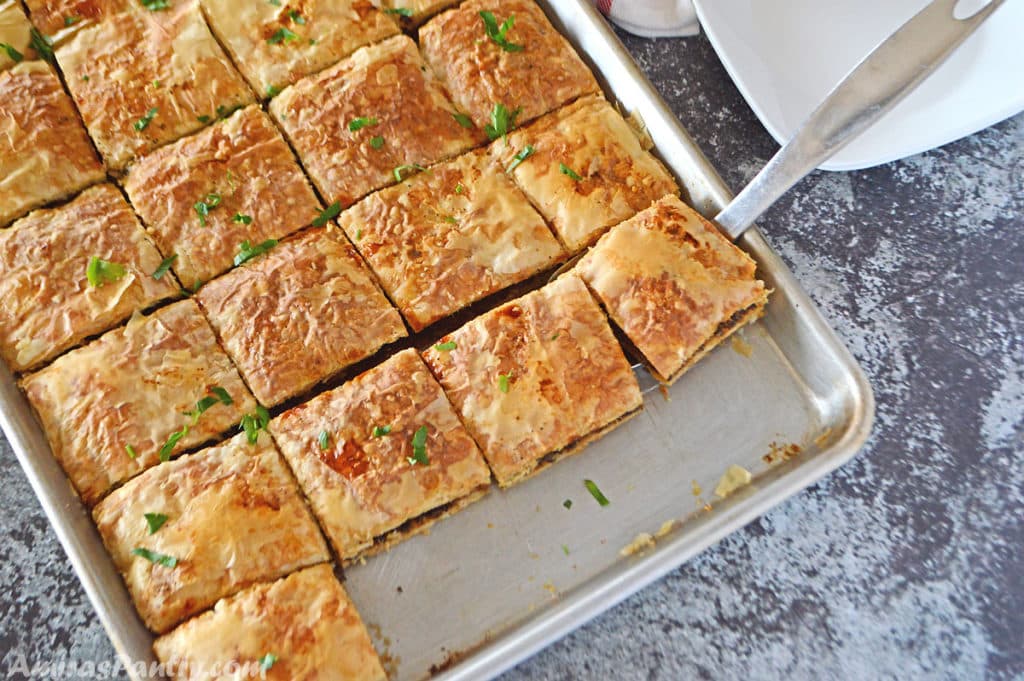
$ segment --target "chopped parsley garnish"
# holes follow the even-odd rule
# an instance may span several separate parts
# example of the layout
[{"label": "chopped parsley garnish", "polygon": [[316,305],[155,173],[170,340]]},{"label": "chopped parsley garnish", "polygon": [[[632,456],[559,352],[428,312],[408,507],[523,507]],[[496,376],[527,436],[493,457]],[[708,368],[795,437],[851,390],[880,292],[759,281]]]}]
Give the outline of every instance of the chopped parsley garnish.
[{"label": "chopped parsley garnish", "polygon": [[68,27],[72,26],[80,21],[81,21],[82,17],[78,16],[71,15],[64,17],[64,26]]},{"label": "chopped parsley garnish", "polygon": [[557,340],[558,339],[560,335],[560,330],[559,332],[555,332],[550,338],[551,341]]},{"label": "chopped parsley garnish", "polygon": [[443,221],[448,223],[451,224],[458,224],[458,220],[454,216],[448,215],[446,215],[442,217]]},{"label": "chopped parsley garnish", "polygon": [[246,433],[248,444],[256,444],[258,441],[259,430],[266,430],[270,419],[269,412],[261,405],[257,405],[256,409],[254,414],[247,414],[243,416],[240,427]]},{"label": "chopped parsley garnish", "polygon": [[160,88],[161,86],[161,81],[159,80],[154,80],[152,83],[152,87],[155,88]]},{"label": "chopped parsley garnish", "polygon": [[281,88],[273,85],[268,85],[266,89],[266,95],[269,97],[273,97],[281,92]]},{"label": "chopped parsley garnish", "polygon": [[387,14],[397,15],[408,18],[413,16],[413,10],[408,8],[389,8],[384,10]]},{"label": "chopped parsley garnish", "polygon": [[243,241],[240,246],[239,253],[235,255],[233,262],[235,266],[241,265],[269,251],[279,243],[276,239],[268,239],[257,245],[251,245],[248,240]]},{"label": "chopped parsley garnish", "polygon": [[410,464],[428,465],[429,461],[426,450],[426,446],[428,431],[427,426],[423,425],[417,429],[411,439],[411,444],[413,451],[413,456],[407,458]]},{"label": "chopped parsley garnish", "polygon": [[140,547],[131,550],[132,555],[141,557],[155,564],[170,568],[173,568],[177,565],[178,559],[174,557],[156,552]]},{"label": "chopped parsley garnish", "polygon": [[149,534],[151,535],[158,531],[168,520],[168,516],[161,513],[145,513],[144,516],[148,526]]},{"label": "chopped parsley garnish", "polygon": [[204,227],[207,226],[207,219],[210,210],[220,205],[222,198],[218,193],[209,193],[204,200],[199,201],[194,204],[194,211],[198,214],[200,225]]},{"label": "chopped parsley garnish", "polygon": [[499,27],[497,19],[492,12],[482,10],[479,14],[484,24],[486,34],[490,39],[505,51],[510,52],[520,52],[524,50],[524,46],[511,43],[508,39],[507,34],[514,24],[515,20],[515,15],[510,15]]},{"label": "chopped parsley garnish", "polygon": [[365,127],[377,125],[379,122],[377,118],[373,117],[358,117],[348,122],[348,128],[350,132],[355,132]]},{"label": "chopped parsley garnish", "polygon": [[567,166],[563,163],[560,163],[559,166],[560,172],[575,181],[581,181],[583,178],[577,173],[572,169]]},{"label": "chopped parsley garnish", "polygon": [[295,41],[299,39],[299,36],[287,28],[281,26],[270,38],[266,39],[268,44],[280,44]]},{"label": "chopped parsley garnish", "polygon": [[564,500],[562,505],[567,509],[571,509],[573,503],[571,499],[567,499],[565,500]]},{"label": "chopped parsley garnish", "polygon": [[279,659],[275,654],[268,652],[258,660],[260,666],[260,670],[264,672],[268,671]]},{"label": "chopped parsley garnish", "polygon": [[510,378],[511,374],[498,374],[498,388],[500,392],[504,393],[508,393],[510,388]]},{"label": "chopped parsley garnish", "polygon": [[218,399],[223,405],[232,405],[234,402],[227,390],[219,386],[215,386],[210,389],[210,393]]},{"label": "chopped parsley garnish", "polygon": [[570,551],[567,545],[563,544],[562,543],[562,548],[564,555],[568,556],[570,555]]},{"label": "chopped parsley garnish", "polygon": [[514,156],[512,161],[507,168],[506,172],[510,173],[524,161],[534,154],[536,150],[533,146],[528,144],[527,146]]},{"label": "chopped parsley garnish", "polygon": [[340,214],[341,210],[340,202],[335,201],[325,209],[311,222],[312,226],[321,227],[325,225],[330,220],[336,217]]},{"label": "chopped parsley garnish", "polygon": [[138,456],[137,452],[133,446],[129,444],[125,444],[125,449],[128,454],[130,459],[134,459]]},{"label": "chopped parsley garnish", "polygon": [[356,241],[360,241],[361,240],[363,235],[363,231],[361,228],[357,228],[355,235],[355,239]]},{"label": "chopped parsley garnish", "polygon": [[385,139],[381,136],[375,136],[370,139],[369,144],[374,149],[379,149],[383,147]]},{"label": "chopped parsley garnish", "polygon": [[490,118],[491,122],[485,126],[485,132],[490,139],[494,140],[500,137],[505,137],[509,131],[515,127],[515,120],[521,111],[521,107],[510,112],[504,104],[500,103],[496,103],[491,113]]},{"label": "chopped parsley garnish", "polygon": [[211,121],[211,117],[207,115],[199,115],[201,116],[197,116],[197,120],[200,122],[205,124],[210,122]]},{"label": "chopped parsley garnish", "polygon": [[291,19],[295,24],[302,25],[306,24],[306,19],[296,10],[291,10],[287,13]]},{"label": "chopped parsley garnish", "polygon": [[452,114],[453,117],[458,124],[463,128],[470,129],[474,127],[472,120],[469,116],[463,113],[457,112]]},{"label": "chopped parsley garnish", "polygon": [[611,503],[591,479],[586,479],[583,481],[586,488],[601,507],[607,506]]},{"label": "chopped parsley garnish", "polygon": [[320,432],[318,439],[318,443],[321,450],[327,450],[330,445],[330,434],[326,429]]},{"label": "chopped parsley garnish", "polygon": [[141,5],[145,8],[151,11],[160,11],[169,9],[171,6],[169,0],[139,0]]},{"label": "chopped parsley garnish", "polygon": [[243,108],[243,105],[239,104],[236,104],[231,106],[221,105],[218,106],[215,111],[217,116],[220,118],[226,118],[239,109]]},{"label": "chopped parsley garnish", "polygon": [[39,55],[44,60],[52,64],[56,63],[52,47],[53,43],[51,38],[41,33],[33,27],[30,31],[30,45]]},{"label": "chopped parsley garnish", "polygon": [[457,345],[455,341],[449,341],[442,343],[436,344],[434,347],[435,350],[444,352],[448,352],[456,349]]},{"label": "chopped parsley garnish", "polygon": [[371,433],[372,437],[382,437],[388,435],[392,429],[392,425],[385,425],[383,426],[376,426],[373,428]]},{"label": "chopped parsley garnish", "polygon": [[3,49],[11,60],[16,63],[23,61],[24,55],[12,46],[6,43],[0,43],[0,49]]},{"label": "chopped parsley garnish", "polygon": [[185,425],[181,430],[173,432],[162,446],[158,452],[158,457],[161,462],[168,461],[173,450],[177,444],[189,431],[189,426]]},{"label": "chopped parsley garnish", "polygon": [[148,127],[158,112],[158,108],[154,107],[148,110],[146,114],[136,121],[133,125],[134,129],[141,132]]},{"label": "chopped parsley garnish", "polygon": [[426,168],[418,164],[405,164],[397,167],[393,170],[393,175],[396,181],[397,182],[401,182],[405,173],[412,171],[425,171]]},{"label": "chopped parsley garnish", "polygon": [[274,6],[280,7],[282,5],[281,4],[280,0],[268,0],[268,3]]},{"label": "chopped parsley garnish", "polygon": [[93,287],[99,287],[106,283],[111,283],[119,280],[127,274],[126,268],[120,264],[104,260],[96,256],[92,256],[87,265],[86,274],[89,285]]},{"label": "chopped parsley garnish", "polygon": [[464,192],[465,188],[461,183],[458,183],[455,187],[455,193],[457,194],[461,194]]},{"label": "chopped parsley garnish", "polygon": [[233,222],[247,225],[252,223],[252,217],[246,214],[236,213],[233,217]]}]

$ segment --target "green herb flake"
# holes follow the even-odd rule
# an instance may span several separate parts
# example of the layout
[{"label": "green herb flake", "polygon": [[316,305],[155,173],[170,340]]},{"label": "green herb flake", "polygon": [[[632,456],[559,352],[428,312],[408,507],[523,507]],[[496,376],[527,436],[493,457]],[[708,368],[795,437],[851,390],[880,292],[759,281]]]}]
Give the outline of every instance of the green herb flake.
[{"label": "green herb flake", "polygon": [[206,124],[210,122],[212,120],[210,116],[206,115],[199,115],[201,116],[197,116],[197,120],[202,123]]},{"label": "green herb flake", "polygon": [[398,15],[404,17],[409,18],[413,16],[413,10],[408,8],[389,8],[384,10],[386,14]]},{"label": "green herb flake", "polygon": [[362,238],[363,234],[363,230],[360,228],[356,229],[355,238],[356,241],[360,241]]},{"label": "green herb flake", "polygon": [[148,526],[149,534],[151,535],[157,532],[168,520],[168,516],[161,513],[145,513],[144,516]]},{"label": "green herb flake", "polygon": [[120,264],[101,259],[97,256],[92,256],[87,264],[86,275],[88,282],[91,287],[99,287],[106,283],[110,283],[118,281],[127,274],[126,268]]},{"label": "green herb flake", "polygon": [[570,551],[567,545],[563,544],[562,545],[562,550],[565,556],[569,556],[570,555]]},{"label": "green herb flake", "polygon": [[435,345],[434,349],[441,352],[449,352],[456,349],[457,345],[455,341],[449,341],[441,343]]},{"label": "green herb flake", "polygon": [[455,193],[461,195],[465,190],[465,186],[460,183],[458,183],[455,187]]},{"label": "green herb flake", "polygon": [[150,11],[161,11],[169,9],[171,6],[170,0],[139,0],[142,6]]},{"label": "green herb flake", "polygon": [[158,457],[161,462],[165,462],[169,460],[172,452],[174,448],[178,443],[189,431],[189,426],[185,425],[181,430],[173,432],[162,446],[158,452]]},{"label": "green herb flake", "polygon": [[266,42],[272,45],[287,43],[295,41],[299,39],[299,36],[287,28],[282,27],[275,31],[272,35]]},{"label": "green herb flake", "polygon": [[289,10],[288,14],[293,23],[300,25],[306,25],[306,19],[296,10]]},{"label": "green herb flake", "polygon": [[450,224],[458,224],[458,220],[454,216],[448,215],[446,215],[442,217],[443,221]]},{"label": "green herb flake", "polygon": [[511,43],[508,39],[507,35],[509,31],[513,26],[515,22],[515,14],[511,15],[499,26],[497,19],[492,12],[482,10],[479,14],[483,22],[486,34],[491,40],[505,51],[510,52],[521,52],[525,48],[521,45]]},{"label": "green herb flake", "polygon": [[373,117],[358,117],[348,122],[348,128],[350,132],[356,132],[365,127],[376,126],[379,122],[377,118]]},{"label": "green herb flake", "polygon": [[130,459],[135,459],[138,457],[138,453],[132,445],[126,443],[125,449],[128,454]]},{"label": "green herb flake", "polygon": [[236,213],[233,217],[233,222],[248,225],[252,223],[252,217],[246,214]]},{"label": "green herb flake", "polygon": [[279,659],[277,655],[268,652],[258,660],[261,672],[267,672]]},{"label": "green herb flake", "polygon": [[567,509],[571,509],[573,503],[571,499],[567,499],[565,500],[564,500],[562,505]]},{"label": "green herb flake", "polygon": [[418,164],[405,164],[394,168],[393,173],[396,182],[401,182],[405,174],[413,174],[409,171],[425,171],[426,168]]},{"label": "green herb flake", "polygon": [[392,429],[392,425],[385,425],[383,426],[376,426],[373,428],[371,433],[372,437],[382,437],[388,435]]},{"label": "green herb flake", "polygon": [[555,332],[550,338],[551,342],[557,340],[560,336],[560,332]]},{"label": "green herb flake", "polygon": [[146,129],[150,124],[158,112],[158,108],[154,107],[148,110],[146,114],[136,121],[133,125],[134,129],[140,132]]},{"label": "green herb flake", "polygon": [[81,78],[81,80],[85,82],[89,82],[90,79],[88,75],[83,75]]},{"label": "green herb flake", "polygon": [[426,450],[426,446],[428,431],[427,426],[423,425],[417,429],[411,439],[411,444],[413,451],[413,455],[407,459],[410,464],[428,465],[429,461]]},{"label": "green herb flake", "polygon": [[234,256],[234,265],[239,266],[257,257],[266,253],[278,244],[277,239],[268,239],[257,245],[251,245],[249,241],[243,241],[240,246],[239,253]]},{"label": "green herb flake", "polygon": [[269,412],[261,405],[257,405],[254,413],[244,415],[241,422],[240,427],[246,434],[248,443],[254,445],[258,442],[259,430],[266,430],[270,419]]},{"label": "green herb flake", "polygon": [[137,547],[130,552],[133,555],[141,557],[155,564],[170,568],[174,568],[178,562],[177,558],[164,554],[152,551],[141,547]]},{"label": "green herb flake", "polygon": [[273,6],[279,7],[282,5],[281,4],[280,0],[268,0],[268,4],[270,4]]},{"label": "green herb flake", "polygon": [[373,149],[378,150],[382,148],[384,144],[385,140],[382,136],[375,136],[370,139],[369,144]]},{"label": "green herb flake", "polygon": [[508,393],[510,388],[510,380],[511,374],[499,374],[498,377],[498,382],[497,382],[499,391],[503,393]]},{"label": "green herb flake", "polygon": [[485,126],[485,132],[491,140],[505,137],[511,129],[515,128],[515,121],[521,111],[521,107],[510,112],[504,104],[500,103],[496,103],[490,115],[490,123]]},{"label": "green herb flake", "polygon": [[55,65],[56,62],[53,50],[53,42],[51,38],[41,33],[33,27],[30,31],[30,45],[39,55],[44,60]]},{"label": "green herb flake", "polygon": [[234,402],[227,390],[219,386],[215,386],[210,389],[210,393],[216,397],[223,405],[232,405]]},{"label": "green herb flake", "polygon": [[581,181],[583,178],[577,173],[572,169],[567,166],[563,163],[560,163],[559,166],[560,172],[575,181]]},{"label": "green herb flake", "polygon": [[330,433],[326,430],[322,430],[319,434],[318,439],[318,443],[321,450],[324,451],[328,449],[330,445]]},{"label": "green herb flake", "polygon": [[70,27],[82,20],[82,17],[73,15],[69,15],[64,17],[64,27]]},{"label": "green herb flake", "polygon": [[520,164],[534,154],[536,150],[532,145],[528,144],[527,146],[514,156],[512,161],[507,168],[505,172],[510,173],[516,169]]},{"label": "green herb flake", "polygon": [[23,61],[24,55],[12,46],[6,43],[0,43],[0,49],[3,49],[11,60],[16,63]]},{"label": "green herb flake", "polygon": [[335,201],[325,209],[311,222],[312,226],[321,227],[325,225],[330,220],[336,217],[340,214],[341,210],[340,202]]},{"label": "green herb flake", "polygon": [[215,112],[218,118],[226,118],[243,107],[243,105],[239,104],[229,106],[225,105],[220,105],[216,108]]},{"label": "green herb flake", "polygon": [[452,114],[453,117],[458,124],[463,128],[470,129],[474,127],[472,120],[469,116],[461,112],[457,112]]},{"label": "green herb flake", "polygon": [[608,506],[610,502],[601,491],[596,484],[596,483],[589,479],[583,481],[586,488],[601,507]]},{"label": "green herb flake", "polygon": [[266,89],[266,95],[271,98],[275,96],[281,92],[281,88],[273,85],[268,85]]}]

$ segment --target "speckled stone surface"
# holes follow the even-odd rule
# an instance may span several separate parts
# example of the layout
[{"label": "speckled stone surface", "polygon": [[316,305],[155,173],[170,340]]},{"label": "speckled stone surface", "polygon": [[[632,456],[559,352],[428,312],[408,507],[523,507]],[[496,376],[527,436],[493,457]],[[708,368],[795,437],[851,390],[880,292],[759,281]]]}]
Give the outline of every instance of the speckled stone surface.
[{"label": "speckled stone surface", "polygon": [[[966,139],[905,161],[862,172],[812,175],[770,211],[759,224],[869,374],[879,403],[876,430],[863,454],[831,476],[506,675],[503,679],[940,679],[1021,678],[1024,673],[1024,115]],[[112,660],[113,652],[6,442],[0,441],[0,536],[6,558],[0,562],[0,674],[7,676],[19,652],[30,662],[51,659],[73,662]],[[737,92],[704,39],[652,41],[624,36],[625,43],[730,185],[741,187],[777,149]]]}]

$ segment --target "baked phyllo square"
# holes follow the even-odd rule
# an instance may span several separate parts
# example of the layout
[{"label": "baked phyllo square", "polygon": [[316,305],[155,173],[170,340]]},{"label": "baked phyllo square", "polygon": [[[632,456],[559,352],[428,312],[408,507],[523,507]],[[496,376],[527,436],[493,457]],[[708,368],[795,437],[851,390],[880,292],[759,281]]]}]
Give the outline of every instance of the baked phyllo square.
[{"label": "baked phyllo square", "polygon": [[256,106],[245,109],[203,131],[158,150],[133,165],[125,181],[126,191],[163,253],[176,255],[172,267],[184,286],[192,288],[231,268],[241,253],[244,241],[251,247],[286,236],[317,219],[321,206],[283,137],[267,116]]},{"label": "baked phyllo square", "polygon": [[407,335],[400,316],[381,291],[369,270],[340,230],[331,226],[311,231],[279,245],[257,261],[237,269],[203,286],[197,297],[226,349],[258,400],[264,405],[275,405],[302,392],[360,360],[370,356],[382,346]]},{"label": "baked phyllo square", "polygon": [[556,459],[575,452],[640,409],[642,401],[638,383],[600,308],[577,276],[562,276],[548,285],[474,319],[424,352],[424,357],[483,452],[500,486],[506,487],[526,478]]},{"label": "baked phyllo square", "polygon": [[372,195],[341,214],[338,221],[377,274],[390,298],[396,303],[412,328],[417,331],[481,298],[523,280],[562,259],[566,255],[544,221],[505,173],[493,166],[485,150],[461,156]]},{"label": "baked phyllo square", "polygon": [[54,454],[83,500],[92,507],[111,487],[187,449],[208,442],[233,427],[258,407],[233,366],[217,345],[213,332],[194,301],[185,300],[160,309],[151,315],[133,317],[125,327],[113,330],[86,346],[67,353],[43,369],[22,379],[22,387],[39,417]]},{"label": "baked phyllo square", "polygon": [[17,0],[2,0],[0,4],[0,71],[24,61],[34,59],[38,56],[32,46],[32,27]]},{"label": "baked phyllo square", "polygon": [[97,505],[92,513],[104,542],[124,578],[141,617],[150,629],[160,634],[219,600],[257,582],[273,580],[303,567],[330,560],[327,547],[286,466],[266,433],[257,432],[256,443],[250,443],[244,432],[224,443],[152,468],[118,488]]},{"label": "baked phyllo square", "polygon": [[368,0],[287,0],[275,3],[246,0],[201,0],[212,30],[228,50],[251,85],[261,97],[272,97],[283,87],[333,64],[362,46],[376,42],[398,33],[398,25]]},{"label": "baked phyllo square", "polygon": [[26,60],[0,72],[0,227],[40,205],[66,197],[104,178],[104,171],[69,98],[65,93],[57,76],[46,62]]},{"label": "baked phyllo square", "polygon": [[447,100],[439,83],[430,75],[413,41],[402,34],[372,46],[362,48],[335,66],[298,82],[271,101],[269,108],[298,153],[301,160],[325,200],[346,207],[372,191],[394,183],[426,166],[456,155],[471,147],[480,137],[468,120],[458,116],[454,106]]},{"label": "baked phyllo square", "polygon": [[[59,44],[76,31],[94,24],[118,13],[135,10],[146,11],[143,3],[131,0],[25,0],[25,4],[30,12],[33,22],[42,34],[48,36],[54,43]],[[145,4],[155,7],[161,2],[149,2]]]},{"label": "baked phyllo square", "polygon": [[189,0],[158,11],[118,13],[79,31],[55,51],[66,82],[92,138],[108,166],[119,172],[134,158],[195,131],[214,119],[253,101],[252,94],[209,31],[194,0]]},{"label": "baked phyllo square", "polygon": [[459,107],[493,139],[582,95],[599,91],[598,85],[590,71],[563,36],[558,33],[538,6],[531,0],[470,0],[459,7],[435,17],[420,29],[419,38],[424,57],[443,82]]},{"label": "baked phyllo square", "polygon": [[437,382],[414,349],[407,349],[345,384],[288,411],[272,421],[269,427],[341,560],[346,561],[386,549],[481,496],[489,486],[490,474],[476,445],[459,420]]},{"label": "baked phyllo square", "polygon": [[0,233],[0,354],[14,371],[24,371],[50,359],[87,338],[111,328],[134,312],[179,294],[173,277],[161,274],[162,259],[119,191],[108,183],[86,190],[72,201],[57,208],[37,210]]},{"label": "baked phyllo square", "polygon": [[575,252],[592,243],[608,228],[632,216],[666,194],[678,193],[678,186],[662,164],[645,149],[629,125],[603,98],[595,96],[584,98],[509,135],[507,145],[497,142],[490,146],[495,158],[508,167],[518,184],[553,227],[561,240],[571,252]]},{"label": "baked phyllo square", "polygon": [[675,196],[666,196],[644,211],[611,229],[578,263],[574,270],[584,279],[613,320],[646,361],[657,379],[671,383],[732,332],[761,316],[769,293],[764,283],[755,277],[756,263],[701,216]]},{"label": "baked phyllo square", "polygon": [[[177,680],[206,681],[212,678],[258,678],[276,681],[314,680],[361,681],[385,681],[386,676],[361,618],[329,565],[318,565],[298,572],[272,583],[257,585],[219,602],[213,610],[188,621],[155,641],[154,649],[159,660],[172,670],[171,677]],[[229,675],[210,677],[210,670],[238,670]]]}]

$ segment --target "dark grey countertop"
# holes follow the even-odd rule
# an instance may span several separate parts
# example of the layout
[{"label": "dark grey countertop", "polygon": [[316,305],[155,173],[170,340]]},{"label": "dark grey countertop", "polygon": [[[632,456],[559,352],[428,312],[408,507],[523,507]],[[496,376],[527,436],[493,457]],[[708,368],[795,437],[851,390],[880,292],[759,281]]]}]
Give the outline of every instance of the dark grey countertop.
[{"label": "dark grey countertop", "polygon": [[[939,150],[870,170],[840,174],[817,173],[798,186],[760,221],[762,229],[864,367],[877,393],[877,426],[866,449],[845,467],[514,670],[504,679],[715,679],[1020,678],[1024,670],[1024,114]],[[115,655],[8,445],[0,436],[0,536],[7,558],[0,563],[0,673],[9,677],[12,663],[110,661]],[[624,36],[626,44],[730,186],[742,187],[777,149],[742,99],[704,38],[652,41]]]}]

